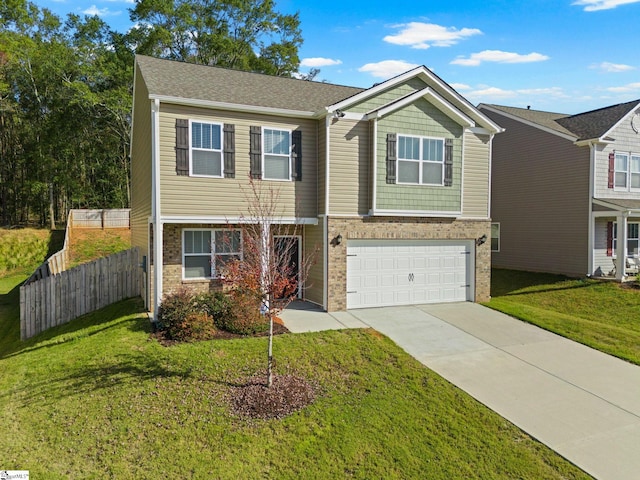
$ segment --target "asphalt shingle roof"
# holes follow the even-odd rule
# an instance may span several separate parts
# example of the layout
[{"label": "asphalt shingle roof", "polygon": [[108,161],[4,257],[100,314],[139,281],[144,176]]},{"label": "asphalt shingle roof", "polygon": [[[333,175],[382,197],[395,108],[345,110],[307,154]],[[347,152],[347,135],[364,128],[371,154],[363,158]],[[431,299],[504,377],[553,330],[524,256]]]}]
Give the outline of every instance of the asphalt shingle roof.
[{"label": "asphalt shingle roof", "polygon": [[149,91],[150,95],[199,100],[205,101],[310,112],[314,112],[359,93],[365,89],[254,73],[211,66],[199,65],[138,55],[136,60]]},{"label": "asphalt shingle roof", "polygon": [[640,99],[583,113],[572,115],[497,105],[487,105],[495,110],[506,113],[559,132],[573,136],[578,140],[585,140],[601,137],[636,106],[640,104]]}]

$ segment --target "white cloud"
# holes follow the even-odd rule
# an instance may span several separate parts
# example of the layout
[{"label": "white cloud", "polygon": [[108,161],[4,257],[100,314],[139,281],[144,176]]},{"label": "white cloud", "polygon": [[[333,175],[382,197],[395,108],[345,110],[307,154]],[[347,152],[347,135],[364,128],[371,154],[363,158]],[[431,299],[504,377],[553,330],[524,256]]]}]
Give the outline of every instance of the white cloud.
[{"label": "white cloud", "polygon": [[572,5],[584,6],[584,11],[590,12],[595,11],[613,9],[621,5],[622,5],[640,2],[640,0],[576,0]]},{"label": "white cloud", "polygon": [[465,97],[476,98],[482,98],[486,101],[490,99],[499,99],[512,98],[518,95],[517,94],[516,91],[510,90],[506,90],[496,87],[486,87],[465,93]]},{"label": "white cloud", "polygon": [[338,65],[342,64],[342,60],[336,60],[328,58],[318,57],[314,57],[310,58],[306,58],[302,59],[300,65],[304,67],[321,67]]},{"label": "white cloud", "polygon": [[451,83],[450,86],[456,90],[470,90],[472,87],[466,84],[460,83]]},{"label": "white cloud", "polygon": [[112,12],[107,8],[100,9],[95,6],[97,5],[92,5],[88,8],[81,12],[86,15],[93,16],[97,16],[102,17],[118,15],[121,13],[120,11]]},{"label": "white cloud", "polygon": [[636,83],[631,83],[623,86],[615,87],[610,87],[606,89],[608,91],[618,93],[623,93],[640,91],[640,82],[634,82]]},{"label": "white cloud", "polygon": [[385,36],[383,41],[397,45],[406,46],[418,49],[425,49],[431,46],[446,47],[456,44],[461,40],[474,35],[483,34],[479,29],[462,28],[460,31],[454,27],[445,27],[434,24],[418,22],[412,22],[405,24],[394,25],[393,27],[402,29],[396,34]]},{"label": "white cloud", "polygon": [[513,101],[513,99],[525,98],[526,100],[530,100],[534,97],[540,97],[544,99],[555,98],[569,98],[560,87],[554,87],[530,89],[523,89],[509,90],[485,85],[481,85],[476,88],[469,91],[464,92],[464,96],[473,101],[486,102],[503,101],[506,99]]},{"label": "white cloud", "polygon": [[517,92],[518,94],[527,95],[540,95],[549,97],[564,98],[568,97],[564,92],[561,87],[550,87],[546,88],[526,89],[518,89]]},{"label": "white cloud", "polygon": [[419,66],[418,64],[414,64],[399,60],[386,60],[381,62],[365,64],[357,70],[359,71],[369,73],[373,76],[379,78],[387,79],[405,72]]},{"label": "white cloud", "polygon": [[452,64],[467,66],[477,66],[484,62],[509,63],[526,63],[544,61],[549,59],[549,57],[539,53],[533,52],[525,55],[497,50],[484,50],[484,51],[472,54],[467,58],[461,57],[461,56],[450,62]]},{"label": "white cloud", "polygon": [[589,67],[592,69],[596,69],[604,71],[604,72],[613,73],[623,72],[633,70],[636,68],[630,65],[620,64],[616,64],[608,62],[603,62],[599,64],[594,64]]}]

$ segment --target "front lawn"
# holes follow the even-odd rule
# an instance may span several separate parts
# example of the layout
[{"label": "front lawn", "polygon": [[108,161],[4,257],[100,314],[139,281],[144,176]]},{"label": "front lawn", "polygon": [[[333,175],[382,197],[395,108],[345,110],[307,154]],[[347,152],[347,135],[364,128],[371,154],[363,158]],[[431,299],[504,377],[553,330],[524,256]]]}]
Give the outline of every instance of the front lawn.
[{"label": "front lawn", "polygon": [[15,287],[5,281],[0,292],[0,331],[6,334],[0,346],[0,417],[4,441],[0,443],[1,469],[29,470],[33,478],[61,479],[72,478],[232,478],[416,478],[567,479],[590,477],[407,355],[390,340],[372,330],[354,330],[278,336],[273,340],[278,372],[301,375],[320,386],[314,404],[281,420],[256,420],[232,415],[228,399],[246,378],[264,368],[266,340],[262,338],[205,341],[165,347],[149,337],[149,324],[138,299],[124,301],[56,328],[25,342],[18,341],[16,328]]},{"label": "front lawn", "polygon": [[613,282],[606,282],[588,279],[570,279],[556,275],[496,269],[492,270],[492,300],[485,305],[620,358],[640,365],[640,290],[636,284],[621,285]]}]

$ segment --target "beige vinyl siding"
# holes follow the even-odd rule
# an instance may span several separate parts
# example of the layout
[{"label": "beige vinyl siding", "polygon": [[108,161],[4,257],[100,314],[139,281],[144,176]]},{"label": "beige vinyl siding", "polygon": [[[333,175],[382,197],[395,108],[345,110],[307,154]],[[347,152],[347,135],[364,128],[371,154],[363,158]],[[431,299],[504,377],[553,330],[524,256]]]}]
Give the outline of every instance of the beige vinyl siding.
[{"label": "beige vinyl siding", "polygon": [[323,235],[323,219],[319,219],[318,225],[304,225],[304,242],[303,253],[305,256],[310,255],[315,255],[313,264],[310,268],[304,291],[304,299],[315,303],[319,305],[323,304],[324,266],[325,262],[324,258]]},{"label": "beige vinyl siding", "polygon": [[[249,139],[250,125],[293,130],[302,129],[302,181],[258,181],[262,188],[273,189],[278,192],[280,208],[276,215],[284,217],[315,217],[317,213],[317,129],[315,120],[290,119],[281,117],[230,112],[165,104],[161,104],[160,124],[161,190],[162,216],[232,216],[247,215],[245,194],[249,192]],[[176,175],[175,146],[175,122],[177,118],[235,124],[235,178],[209,178],[182,176]]]},{"label": "beige vinyl siding", "polygon": [[463,186],[463,210],[462,215],[465,217],[472,217],[487,218],[489,209],[490,155],[490,136],[477,134],[467,131],[464,133]]},{"label": "beige vinyl siding", "polygon": [[330,214],[367,214],[370,208],[369,193],[369,162],[370,157],[369,126],[367,121],[356,122],[342,119],[334,121],[330,128]]},{"label": "beige vinyl siding", "polygon": [[[420,99],[412,104],[398,110],[379,120],[377,138],[377,190],[376,209],[382,209],[417,211],[459,212],[461,208],[462,150],[462,127],[425,99]],[[388,133],[393,133],[447,139],[453,138],[453,185],[449,187],[441,186],[390,184],[386,184],[386,139]]]},{"label": "beige vinyl siding", "polygon": [[134,111],[133,124],[135,128],[135,134],[132,138],[131,157],[131,238],[132,245],[140,248],[143,255],[148,255],[148,226],[152,200],[152,167],[151,102],[148,97],[148,91],[142,79],[139,70],[136,75],[136,81],[134,87]]},{"label": "beige vinyl siding", "polygon": [[631,127],[631,116],[628,116],[608,135],[616,141],[599,148],[596,154],[595,185],[595,198],[602,198],[629,199],[640,199],[640,191],[631,191],[630,189],[608,188],[608,161],[609,153],[613,151],[617,151],[629,153],[640,154],[640,134],[635,133]]},{"label": "beige vinyl siding", "polygon": [[428,84],[417,78],[412,78],[406,82],[396,86],[386,91],[380,93],[374,97],[365,100],[348,108],[348,112],[365,113],[374,110],[417,91],[425,88]]},{"label": "beige vinyl siding", "polygon": [[588,227],[590,215],[589,180],[589,149],[577,147],[570,141],[491,112],[486,112],[496,123],[506,128],[506,132],[495,136],[493,140],[491,212],[492,221],[500,223],[500,252],[493,252],[492,263],[494,267],[565,274],[573,276],[581,276],[588,273]]}]

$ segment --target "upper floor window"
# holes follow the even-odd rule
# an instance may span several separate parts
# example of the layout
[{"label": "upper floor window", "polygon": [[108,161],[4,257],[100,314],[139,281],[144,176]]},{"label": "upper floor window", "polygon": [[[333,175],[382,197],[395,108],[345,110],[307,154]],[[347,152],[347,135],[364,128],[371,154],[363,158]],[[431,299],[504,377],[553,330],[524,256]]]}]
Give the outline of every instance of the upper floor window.
[{"label": "upper floor window", "polygon": [[271,180],[291,180],[291,132],[286,130],[281,130],[264,128],[263,133],[263,178]]},{"label": "upper floor window", "polygon": [[[640,154],[625,152],[615,152],[613,163],[613,170],[614,178],[613,187],[617,189],[621,189],[625,190],[629,189],[640,190]],[[612,186],[610,181],[610,187]]]},{"label": "upper floor window", "polygon": [[223,151],[222,138],[222,125],[213,123],[197,122],[191,121],[191,137],[190,170],[192,175],[197,176],[223,177],[222,162]]},{"label": "upper floor window", "polygon": [[397,138],[398,183],[433,185],[444,185],[444,164],[445,156],[444,139],[399,135]]},{"label": "upper floor window", "polygon": [[241,231],[226,229],[194,229],[192,230],[183,230],[183,279],[208,279],[220,277],[223,267],[229,260],[241,257]]}]

